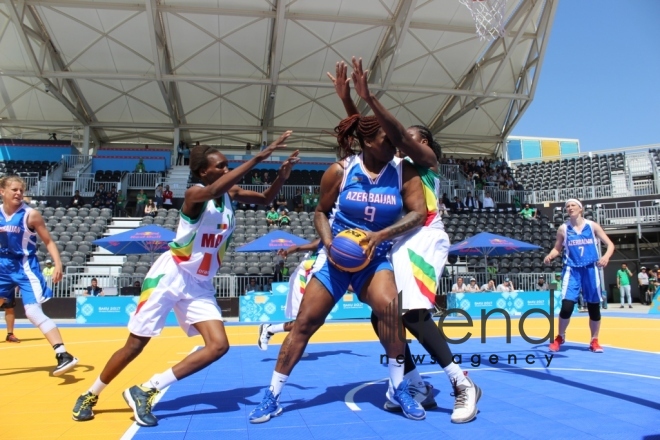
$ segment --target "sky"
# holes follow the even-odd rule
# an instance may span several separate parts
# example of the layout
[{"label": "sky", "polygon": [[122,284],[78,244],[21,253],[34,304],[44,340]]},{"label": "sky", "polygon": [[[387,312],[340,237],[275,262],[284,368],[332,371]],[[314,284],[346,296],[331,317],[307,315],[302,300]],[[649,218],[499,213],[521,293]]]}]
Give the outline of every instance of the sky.
[{"label": "sky", "polygon": [[512,135],[557,138],[576,138],[580,140],[581,152],[660,143],[660,0],[560,0],[555,18],[534,99],[524,115],[512,131]]}]

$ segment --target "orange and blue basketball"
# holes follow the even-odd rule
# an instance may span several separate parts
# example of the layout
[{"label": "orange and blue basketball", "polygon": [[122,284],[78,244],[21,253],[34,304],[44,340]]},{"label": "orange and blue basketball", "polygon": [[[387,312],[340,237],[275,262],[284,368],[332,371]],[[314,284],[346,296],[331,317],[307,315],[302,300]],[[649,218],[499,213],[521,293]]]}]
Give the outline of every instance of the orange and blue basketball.
[{"label": "orange and blue basketball", "polygon": [[332,242],[330,250],[330,257],[335,266],[340,269],[347,272],[356,272],[366,267],[369,262],[367,255],[363,252],[366,248],[366,241],[367,236],[366,232],[358,229],[349,229],[343,231],[336,235]]}]

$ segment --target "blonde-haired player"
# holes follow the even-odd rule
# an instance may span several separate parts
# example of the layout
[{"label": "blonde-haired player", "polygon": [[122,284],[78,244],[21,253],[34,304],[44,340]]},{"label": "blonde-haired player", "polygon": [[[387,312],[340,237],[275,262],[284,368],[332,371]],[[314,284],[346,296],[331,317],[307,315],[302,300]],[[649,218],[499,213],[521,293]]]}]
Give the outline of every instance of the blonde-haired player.
[{"label": "blonde-haired player", "polygon": [[[565,341],[565,334],[580,291],[586,301],[590,320],[591,340],[589,348],[594,353],[604,352],[598,341],[601,317],[600,309],[601,297],[601,281],[599,268],[606,266],[615,249],[614,245],[598,223],[584,219],[582,215],[583,209],[581,202],[576,199],[568,199],[565,204],[565,209],[569,216],[569,220],[558,228],[555,246],[545,258],[543,263],[548,264],[564,251],[563,266],[561,279],[562,291],[562,305],[558,320],[558,334],[549,347],[550,351],[557,352]],[[601,258],[600,253],[599,239],[607,245],[607,252]]]}]

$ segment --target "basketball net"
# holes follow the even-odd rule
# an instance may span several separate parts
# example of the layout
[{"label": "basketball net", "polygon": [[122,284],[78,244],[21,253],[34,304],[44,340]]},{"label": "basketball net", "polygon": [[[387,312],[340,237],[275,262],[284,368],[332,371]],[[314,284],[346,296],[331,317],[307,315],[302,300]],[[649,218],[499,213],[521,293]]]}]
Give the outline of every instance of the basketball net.
[{"label": "basketball net", "polygon": [[481,40],[493,40],[504,35],[504,17],[506,6],[506,0],[458,0],[469,9],[475,22],[477,33]]}]

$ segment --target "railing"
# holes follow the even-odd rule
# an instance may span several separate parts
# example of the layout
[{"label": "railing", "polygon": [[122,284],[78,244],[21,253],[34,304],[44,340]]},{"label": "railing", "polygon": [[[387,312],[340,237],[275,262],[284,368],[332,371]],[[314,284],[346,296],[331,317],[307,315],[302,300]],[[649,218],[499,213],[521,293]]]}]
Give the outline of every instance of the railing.
[{"label": "railing", "polygon": [[[308,189],[312,189],[314,192],[320,186],[310,185],[284,185],[280,190],[279,194],[284,194],[285,198],[288,200],[292,198],[296,195],[296,191],[300,190],[301,194],[302,195],[306,193]],[[240,187],[247,190],[259,192],[264,192],[270,185],[245,185],[241,184]]]},{"label": "railing", "polygon": [[562,202],[569,198],[576,198],[580,200],[589,200],[613,197],[612,190],[612,185],[601,185],[599,186],[590,186],[562,189],[540,190],[541,191],[523,192],[531,195],[526,196],[531,203],[539,204],[547,202]]},{"label": "railing", "polygon": [[47,181],[46,187],[43,191],[45,196],[50,196],[69,197],[73,195],[74,191],[74,181]]},{"label": "railing", "polygon": [[160,173],[128,173],[128,187],[131,189],[154,189],[160,183],[162,183],[163,179]]},{"label": "railing", "polygon": [[648,176],[652,174],[653,170],[651,164],[653,160],[652,156],[647,152],[642,153],[634,153],[625,155],[625,160],[628,168],[629,174],[633,177],[644,176]]},{"label": "railing", "polygon": [[480,287],[485,284],[491,279],[495,281],[496,287],[503,282],[505,278],[509,278],[512,283],[515,290],[530,291],[535,291],[540,276],[543,276],[548,284],[554,282],[554,275],[546,273],[492,274],[481,272],[468,272],[466,273],[454,273],[453,276],[441,278],[438,290],[439,293],[444,294],[450,293],[453,285],[459,277],[463,278],[465,285],[469,284],[469,278],[475,278]]},{"label": "railing", "polygon": [[640,180],[638,181],[633,181],[633,191],[635,196],[640,196],[651,195],[656,193],[656,185],[654,180]]},{"label": "railing", "polygon": [[[534,192],[528,191],[502,190],[496,189],[486,189],[484,190],[470,191],[477,200],[482,204],[486,192],[488,192],[495,203],[508,204],[517,204],[534,203]],[[468,190],[462,189],[454,189],[454,195],[458,196],[461,201],[466,197]]]},{"label": "railing", "polygon": [[459,165],[451,164],[439,164],[439,174],[446,179],[452,181],[458,181],[459,179],[460,170]]},{"label": "railing", "polygon": [[70,169],[86,165],[92,161],[92,156],[86,155],[63,155],[62,159],[64,166],[64,172],[68,172]]},{"label": "railing", "polygon": [[608,208],[596,210],[596,217],[599,223],[605,226],[610,225],[625,225],[648,224],[657,224],[660,220],[660,206],[655,205],[653,206],[644,206]]}]

